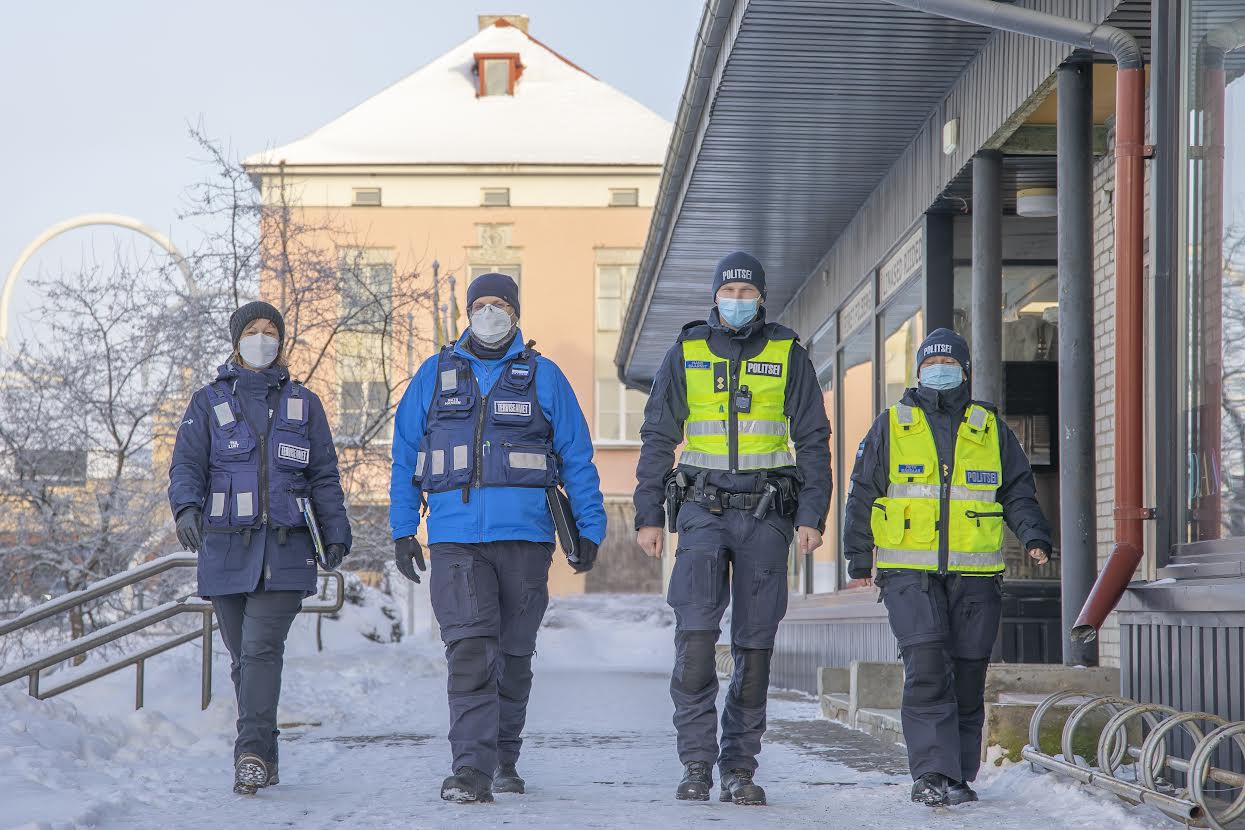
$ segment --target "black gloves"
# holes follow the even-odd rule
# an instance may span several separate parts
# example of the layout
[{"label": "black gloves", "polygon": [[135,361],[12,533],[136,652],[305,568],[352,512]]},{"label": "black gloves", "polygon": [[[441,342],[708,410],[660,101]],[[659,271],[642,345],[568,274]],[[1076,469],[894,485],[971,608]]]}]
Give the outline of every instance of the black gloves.
[{"label": "black gloves", "polygon": [[580,537],[578,544],[578,556],[576,561],[568,561],[572,568],[577,573],[584,573],[590,571],[593,567],[597,558],[598,552],[598,545],[590,540],[582,537]]},{"label": "black gloves", "polygon": [[197,552],[202,545],[202,533],[201,529],[202,517],[202,511],[195,507],[186,507],[176,516],[176,533],[178,540],[185,550]]},{"label": "black gloves", "polygon": [[345,546],[340,543],[333,543],[328,545],[325,551],[325,567],[329,570],[336,570],[341,564],[345,557],[347,552]]},{"label": "black gloves", "polygon": [[408,536],[395,540],[395,563],[400,573],[406,578],[418,584],[422,581],[416,570],[425,571],[426,567],[421,545],[415,536]]}]

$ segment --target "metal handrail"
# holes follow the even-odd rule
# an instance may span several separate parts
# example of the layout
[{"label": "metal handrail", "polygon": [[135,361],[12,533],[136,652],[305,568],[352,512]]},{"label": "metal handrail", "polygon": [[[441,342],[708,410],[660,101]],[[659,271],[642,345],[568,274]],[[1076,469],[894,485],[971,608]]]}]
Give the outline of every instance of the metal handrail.
[{"label": "metal handrail", "polygon": [[[0,687],[27,676],[29,694],[39,700],[45,700],[133,665],[136,669],[135,710],[144,707],[145,660],[181,645],[202,637],[201,706],[205,710],[211,701],[212,653],[212,633],[217,629],[212,604],[196,597],[184,597],[149,609],[78,638],[0,674]],[[202,613],[203,623],[201,629],[183,633],[112,661],[48,689],[40,689],[41,674],[43,670],[184,613]],[[174,553],[156,559],[94,583],[86,588],[29,609],[13,619],[0,624],[0,636],[20,630],[89,601],[145,580],[174,568],[197,565],[197,556],[192,553]],[[344,605],[345,581],[340,572],[319,572],[318,578],[333,578],[337,584],[334,602],[303,605],[299,613],[328,614],[339,612]]]},{"label": "metal handrail", "polygon": [[26,610],[14,618],[0,623],[0,637],[8,634],[97,598],[145,580],[160,573],[180,567],[194,567],[197,563],[197,555],[193,553],[178,552],[153,559],[130,569],[100,580],[79,591],[72,592]]}]

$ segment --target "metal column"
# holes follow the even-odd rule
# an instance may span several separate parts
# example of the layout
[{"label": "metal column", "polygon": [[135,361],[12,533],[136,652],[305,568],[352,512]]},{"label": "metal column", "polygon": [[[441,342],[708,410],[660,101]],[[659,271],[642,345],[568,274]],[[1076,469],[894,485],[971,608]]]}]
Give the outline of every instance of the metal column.
[{"label": "metal column", "polygon": [[937,328],[954,328],[954,264],[953,241],[953,216],[949,214],[926,214],[924,218],[925,226],[924,266],[925,280],[925,334]]},{"label": "metal column", "polygon": [[971,353],[973,378],[972,391],[974,398],[995,404],[1004,412],[1002,365],[1002,155],[996,150],[984,150],[974,156],[972,175],[972,270],[971,303],[972,325]]},{"label": "metal column", "polygon": [[1071,60],[1058,70],[1057,162],[1058,308],[1059,449],[1062,622],[1063,658],[1065,665],[1097,665],[1098,657],[1097,642],[1072,641],[1071,632],[1097,575],[1096,492],[1094,457],[1094,339],[1092,185],[1093,144],[1092,63]]}]

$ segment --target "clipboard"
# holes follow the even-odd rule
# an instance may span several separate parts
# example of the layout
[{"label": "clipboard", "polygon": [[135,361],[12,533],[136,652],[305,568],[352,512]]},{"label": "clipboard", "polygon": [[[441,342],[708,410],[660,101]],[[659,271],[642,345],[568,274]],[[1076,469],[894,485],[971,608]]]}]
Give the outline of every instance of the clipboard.
[{"label": "clipboard", "polygon": [[312,539],[316,559],[319,567],[325,570],[332,570],[327,563],[327,555],[318,523],[315,514],[311,499],[304,497],[295,497],[296,504],[303,516]]},{"label": "clipboard", "polygon": [[546,488],[547,500],[557,539],[569,562],[573,564],[578,563],[578,543],[579,537],[576,523],[571,508],[569,499],[559,486],[556,485]]}]

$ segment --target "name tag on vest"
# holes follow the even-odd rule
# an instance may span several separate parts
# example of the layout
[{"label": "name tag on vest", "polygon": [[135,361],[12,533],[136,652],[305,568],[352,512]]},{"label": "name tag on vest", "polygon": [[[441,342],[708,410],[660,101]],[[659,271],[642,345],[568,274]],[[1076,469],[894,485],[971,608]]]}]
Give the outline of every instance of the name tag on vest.
[{"label": "name tag on vest", "polygon": [[503,401],[499,400],[494,402],[494,413],[498,415],[504,415],[526,417],[531,417],[531,403],[528,401]]},{"label": "name tag on vest", "polygon": [[999,473],[996,471],[972,470],[965,470],[965,477],[966,483],[970,485],[980,485],[999,486]]},{"label": "name tag on vest", "polygon": [[278,444],[277,453],[279,458],[305,464],[309,462],[309,449],[295,446],[283,443]]},{"label": "name tag on vest", "polygon": [[774,362],[748,361],[745,370],[746,374],[759,375],[778,377],[782,377],[782,364]]},{"label": "name tag on vest", "polygon": [[710,361],[704,360],[685,360],[685,369],[709,369],[711,365]]},{"label": "name tag on vest", "polygon": [[925,472],[925,464],[901,464],[898,465],[899,474],[908,475],[923,475]]}]

